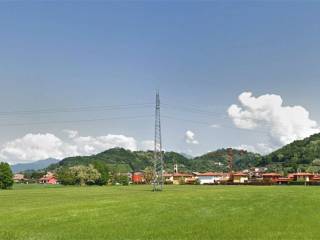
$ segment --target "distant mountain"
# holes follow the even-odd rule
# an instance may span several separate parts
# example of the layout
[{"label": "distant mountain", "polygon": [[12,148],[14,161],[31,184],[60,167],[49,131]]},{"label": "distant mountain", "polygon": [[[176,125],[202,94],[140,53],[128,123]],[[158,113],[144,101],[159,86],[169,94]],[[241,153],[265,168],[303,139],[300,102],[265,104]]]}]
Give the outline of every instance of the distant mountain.
[{"label": "distant mountain", "polygon": [[[66,158],[59,162],[48,167],[49,170],[53,170],[60,167],[68,167],[76,165],[87,165],[96,161],[105,163],[113,170],[121,172],[138,171],[144,170],[146,167],[153,166],[153,151],[132,151],[119,148],[113,148],[98,154],[90,156],[82,156]],[[164,164],[164,169],[169,172],[173,172],[173,165],[177,162],[180,172],[203,171],[228,171],[227,162],[227,149],[222,149],[194,158],[188,158],[182,154],[174,152],[165,152],[163,156]],[[261,155],[243,151],[233,150],[234,158],[234,166],[235,170],[245,169],[249,167],[256,166],[261,160]]]},{"label": "distant mountain", "polygon": [[50,159],[35,161],[36,162],[26,163],[21,163],[13,165],[11,165],[11,168],[14,173],[15,173],[28,170],[38,170],[43,169],[48,167],[49,165],[58,163],[60,160],[52,158],[48,158]]}]

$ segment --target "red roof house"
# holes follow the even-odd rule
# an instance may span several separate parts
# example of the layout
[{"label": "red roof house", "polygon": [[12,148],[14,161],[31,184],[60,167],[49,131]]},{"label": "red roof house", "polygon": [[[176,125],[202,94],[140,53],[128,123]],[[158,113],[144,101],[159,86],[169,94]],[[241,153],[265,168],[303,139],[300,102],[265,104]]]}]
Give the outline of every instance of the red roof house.
[{"label": "red roof house", "polygon": [[276,173],[265,173],[263,174],[262,175],[263,181],[268,182],[275,182],[273,183],[277,182],[277,181],[281,176],[280,174]]},{"label": "red roof house", "polygon": [[236,173],[232,174],[234,184],[235,183],[244,183],[248,181],[248,174],[240,172],[238,173]]},{"label": "red roof house", "polygon": [[296,173],[292,174],[294,181],[304,181],[308,182],[313,178],[314,174],[308,173]]},{"label": "red roof house", "polygon": [[281,184],[285,184],[290,182],[293,181],[293,178],[287,177],[281,177],[277,179],[277,183]]},{"label": "red roof house", "polygon": [[132,183],[137,184],[141,184],[145,183],[144,173],[142,172],[136,172],[132,173]]},{"label": "red roof house", "polygon": [[54,175],[53,173],[49,172],[41,178],[39,179],[39,183],[44,184],[58,184],[58,180],[57,179]]}]

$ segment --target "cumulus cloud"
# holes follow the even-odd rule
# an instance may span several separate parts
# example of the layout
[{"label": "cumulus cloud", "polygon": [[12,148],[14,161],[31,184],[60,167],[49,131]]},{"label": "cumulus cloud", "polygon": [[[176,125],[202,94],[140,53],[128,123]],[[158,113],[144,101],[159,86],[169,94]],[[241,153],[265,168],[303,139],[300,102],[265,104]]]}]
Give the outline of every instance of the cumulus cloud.
[{"label": "cumulus cloud", "polygon": [[146,141],[142,141],[139,145],[139,149],[142,150],[148,151],[149,150],[153,150],[154,148],[154,141],[152,140],[144,140]]},{"label": "cumulus cloud", "polygon": [[68,156],[76,155],[77,151],[76,147],[70,144],[64,142],[59,138],[52,134],[47,133],[45,134],[28,134],[21,138],[16,139],[12,141],[5,143],[2,147],[0,151],[0,157],[4,160],[6,160],[11,163],[18,162],[26,162],[36,160],[44,159],[52,157],[53,158],[61,159]]},{"label": "cumulus cloud", "polygon": [[267,154],[273,151],[274,149],[267,144],[263,143],[257,143],[255,146],[251,145],[242,144],[242,145],[234,147],[236,149],[241,150],[245,150],[249,152],[265,154]]},{"label": "cumulus cloud", "polygon": [[119,147],[127,149],[134,151],[137,150],[137,145],[136,141],[133,137],[129,137],[122,135],[115,135],[109,134],[105,136],[91,137],[93,136],[80,136],[73,138],[73,143],[77,148],[79,155],[88,155],[95,154],[104,150],[116,147]]},{"label": "cumulus cloud", "polygon": [[239,97],[240,105],[233,104],[228,108],[228,113],[233,122],[238,128],[247,129],[253,129],[262,128],[266,129],[269,133],[271,140],[273,146],[263,146],[263,144],[259,147],[268,149],[281,146],[290,143],[295,140],[302,139],[320,131],[317,122],[311,119],[308,111],[303,106],[284,106],[281,96],[273,94],[267,94],[257,97],[253,96],[252,92],[244,92]]},{"label": "cumulus cloud", "polygon": [[62,131],[65,132],[67,134],[69,138],[73,138],[77,136],[78,136],[79,133],[77,132],[79,131],[66,129]]},{"label": "cumulus cloud", "polygon": [[116,135],[110,134],[103,136],[99,136],[95,137],[91,136],[79,136],[77,131],[67,130],[69,131],[65,131],[70,139],[64,140],[50,133],[42,134],[32,134],[30,133],[22,137],[6,143],[0,148],[0,160],[11,163],[24,162],[29,162],[49,158],[53,158],[62,159],[66,157],[81,155],[92,155],[111,148],[120,147],[134,151],[137,150],[137,142],[133,137],[129,137],[122,135]]},{"label": "cumulus cloud", "polygon": [[195,135],[192,131],[188,130],[187,130],[185,134],[185,139],[186,143],[191,144],[199,144],[199,142],[195,139]]}]

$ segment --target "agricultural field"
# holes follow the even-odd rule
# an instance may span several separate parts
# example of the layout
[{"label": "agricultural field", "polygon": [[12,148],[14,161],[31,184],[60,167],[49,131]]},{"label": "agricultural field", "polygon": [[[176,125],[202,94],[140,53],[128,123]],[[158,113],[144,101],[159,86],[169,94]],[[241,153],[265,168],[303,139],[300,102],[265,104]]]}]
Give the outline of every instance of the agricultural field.
[{"label": "agricultural field", "polygon": [[0,191],[0,240],[46,240],[114,239],[229,239],[319,239],[320,205],[320,187],[286,186],[166,186],[164,192],[150,192],[151,186],[77,187],[49,186],[37,185],[16,185],[13,190]]}]

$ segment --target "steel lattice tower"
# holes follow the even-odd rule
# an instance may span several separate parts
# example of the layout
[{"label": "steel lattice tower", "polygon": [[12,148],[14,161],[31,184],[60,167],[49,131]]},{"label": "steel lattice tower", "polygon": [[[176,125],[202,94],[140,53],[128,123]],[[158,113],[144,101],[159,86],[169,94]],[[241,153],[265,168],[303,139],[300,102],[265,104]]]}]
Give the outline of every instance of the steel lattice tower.
[{"label": "steel lattice tower", "polygon": [[160,107],[160,99],[159,92],[157,92],[156,95],[155,119],[155,126],[154,147],[154,162],[153,183],[153,191],[161,191],[163,187],[163,162],[162,149],[161,128]]},{"label": "steel lattice tower", "polygon": [[232,148],[228,148],[227,150],[228,162],[229,173],[232,174],[233,170],[233,152]]},{"label": "steel lattice tower", "polygon": [[229,170],[229,181],[233,181],[233,159],[234,157],[232,148],[228,148],[227,151],[228,166]]}]

